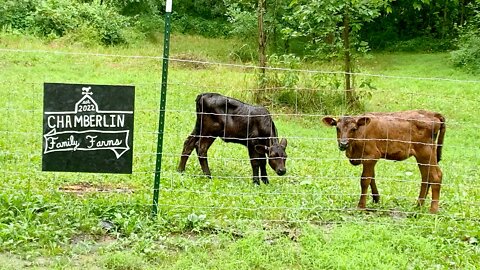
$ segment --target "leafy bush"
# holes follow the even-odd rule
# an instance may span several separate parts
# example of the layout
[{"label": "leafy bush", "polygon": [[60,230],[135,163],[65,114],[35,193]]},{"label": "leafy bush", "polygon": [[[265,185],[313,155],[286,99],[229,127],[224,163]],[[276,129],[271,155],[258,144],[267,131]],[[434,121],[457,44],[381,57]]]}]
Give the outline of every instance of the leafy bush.
[{"label": "leafy bush", "polygon": [[[126,17],[120,15],[112,9],[104,5],[82,3],[66,0],[7,0],[4,4],[0,5],[0,26],[5,29],[19,30],[25,32],[32,32],[45,37],[61,37],[71,33],[77,36],[88,37],[98,39],[94,41],[109,45],[125,43],[126,41],[122,33],[123,29],[129,25]],[[88,32],[85,34],[80,34],[84,30]]]},{"label": "leafy bush", "polygon": [[143,33],[149,37],[152,38],[156,38],[156,34],[164,31],[164,26],[165,22],[163,17],[158,15],[147,15],[145,16],[136,16],[134,19],[133,25],[139,32]]},{"label": "leafy bush", "polygon": [[464,30],[458,41],[457,45],[459,49],[451,53],[451,58],[455,66],[463,68],[470,72],[475,73],[480,73],[480,5],[477,5],[475,15],[468,25]]},{"label": "leafy bush", "polygon": [[92,5],[84,4],[80,6],[80,15],[83,20],[82,21],[83,24],[91,25],[93,27],[99,32],[101,41],[103,44],[110,45],[121,44],[127,42],[122,34],[122,30],[128,26],[128,22],[127,18],[117,13],[113,10],[105,6],[101,5]]},{"label": "leafy bush", "polygon": [[24,30],[28,29],[32,27],[34,23],[33,19],[32,14],[35,10],[35,8],[38,4],[38,0],[4,0],[0,7],[0,27],[4,28],[9,28],[19,30]]},{"label": "leafy bush", "polygon": [[220,20],[209,20],[199,17],[190,16],[186,15],[179,15],[176,13],[174,13],[175,17],[175,23],[172,28],[176,31],[187,34],[195,34],[200,35],[206,37],[220,37],[227,36],[229,31],[228,25],[224,21]]},{"label": "leafy bush", "polygon": [[465,68],[468,72],[476,73],[480,72],[480,33],[475,33],[473,31],[463,35],[461,39],[462,40],[459,45],[460,49],[452,52],[451,55],[452,60],[455,66]]},{"label": "leafy bush", "polygon": [[310,113],[313,112],[325,114],[337,114],[345,109],[352,111],[363,111],[365,101],[371,98],[371,92],[368,90],[373,88],[370,81],[362,80],[359,84],[355,94],[357,108],[348,108],[347,102],[343,88],[343,74],[315,73],[307,73],[298,71],[302,66],[302,61],[297,57],[293,55],[270,55],[268,59],[269,66],[279,69],[271,69],[267,70],[264,77],[259,74],[258,81],[258,85],[265,85],[265,91],[257,93],[257,98],[261,103],[270,104],[272,103],[292,109],[296,112]]},{"label": "leafy bush", "polygon": [[48,0],[46,1],[42,1],[33,14],[36,32],[44,36],[47,36],[52,34],[60,37],[79,26],[81,22],[78,11],[78,4],[63,0]]},{"label": "leafy bush", "polygon": [[257,23],[257,15],[253,12],[246,10],[242,10],[238,2],[230,5],[227,10],[228,20],[231,24],[231,29],[229,34],[247,40],[252,38],[256,38],[258,34]]},{"label": "leafy bush", "polygon": [[87,4],[81,4],[65,0],[48,0],[43,2],[37,9],[34,15],[36,23],[36,28],[38,32],[45,36],[52,34],[58,36],[62,36],[78,28],[83,28],[87,29],[89,27],[80,27],[83,25],[89,26],[97,31],[100,42],[107,45],[111,45],[125,43],[126,41],[122,35],[122,29],[128,25],[126,18],[120,15],[113,10],[103,5]]}]

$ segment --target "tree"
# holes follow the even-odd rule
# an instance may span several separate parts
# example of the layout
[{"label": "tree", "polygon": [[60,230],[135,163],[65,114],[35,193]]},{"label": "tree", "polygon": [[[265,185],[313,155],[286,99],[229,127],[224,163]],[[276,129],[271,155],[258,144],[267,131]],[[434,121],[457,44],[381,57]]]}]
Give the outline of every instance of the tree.
[{"label": "tree", "polygon": [[463,68],[472,73],[480,74],[480,1],[476,2],[469,7],[474,11],[474,15],[470,17],[470,18],[465,26],[461,31],[460,37],[458,41],[458,50],[452,52],[452,59],[455,66]]},{"label": "tree", "polygon": [[365,1],[361,0],[293,0],[290,5],[293,7],[293,14],[285,16],[285,20],[292,26],[285,29],[283,33],[288,36],[294,38],[300,37],[304,39],[308,42],[310,48],[321,58],[328,58],[335,57],[344,59],[345,83],[345,94],[348,105],[355,108],[356,102],[354,87],[352,84],[353,58],[358,52],[364,52],[368,49],[367,43],[360,40],[359,33],[365,23],[370,21],[379,16],[382,9],[389,9],[390,0]]},{"label": "tree", "polygon": [[260,94],[255,95],[256,102],[260,101],[262,95],[265,91],[266,86],[265,83],[266,61],[266,54],[265,49],[266,51],[267,42],[266,35],[264,27],[264,22],[265,4],[266,0],[258,0],[257,14],[258,20],[258,52],[259,56],[260,76],[260,80],[259,88]]}]

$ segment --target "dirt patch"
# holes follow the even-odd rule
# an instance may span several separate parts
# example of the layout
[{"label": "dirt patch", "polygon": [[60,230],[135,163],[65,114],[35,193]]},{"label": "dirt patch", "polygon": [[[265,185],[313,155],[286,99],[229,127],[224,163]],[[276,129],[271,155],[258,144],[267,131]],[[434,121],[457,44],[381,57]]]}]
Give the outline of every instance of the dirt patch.
[{"label": "dirt patch", "polygon": [[109,185],[93,184],[85,182],[81,182],[81,183],[72,184],[60,187],[59,186],[59,191],[80,195],[88,193],[96,193],[100,192],[105,193],[125,193],[129,194],[134,193],[134,189],[127,187],[122,187]]}]

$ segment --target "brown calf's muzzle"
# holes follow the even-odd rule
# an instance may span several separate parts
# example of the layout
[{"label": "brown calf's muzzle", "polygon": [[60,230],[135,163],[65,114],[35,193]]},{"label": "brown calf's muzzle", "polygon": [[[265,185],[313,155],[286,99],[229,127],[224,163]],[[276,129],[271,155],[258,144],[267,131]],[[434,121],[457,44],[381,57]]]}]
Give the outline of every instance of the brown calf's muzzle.
[{"label": "brown calf's muzzle", "polygon": [[338,141],[338,146],[340,151],[344,151],[348,148],[349,144],[348,140],[342,140],[344,139]]}]

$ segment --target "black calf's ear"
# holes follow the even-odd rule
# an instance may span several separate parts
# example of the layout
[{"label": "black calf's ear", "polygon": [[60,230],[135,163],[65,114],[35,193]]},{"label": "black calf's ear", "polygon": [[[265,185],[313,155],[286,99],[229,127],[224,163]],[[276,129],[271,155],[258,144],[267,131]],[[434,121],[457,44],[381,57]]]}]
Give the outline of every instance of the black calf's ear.
[{"label": "black calf's ear", "polygon": [[264,145],[255,145],[255,149],[258,153],[262,154],[266,154],[264,153],[268,152],[268,147]]},{"label": "black calf's ear", "polygon": [[322,120],[323,123],[328,126],[335,126],[337,125],[337,121],[334,118],[330,117],[324,117]]},{"label": "black calf's ear", "polygon": [[285,149],[287,146],[287,139],[283,138],[282,138],[280,142],[280,145]]}]

